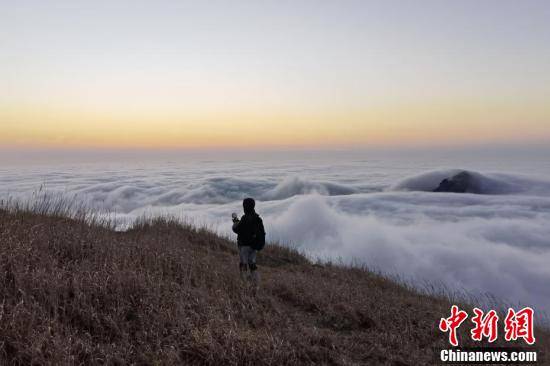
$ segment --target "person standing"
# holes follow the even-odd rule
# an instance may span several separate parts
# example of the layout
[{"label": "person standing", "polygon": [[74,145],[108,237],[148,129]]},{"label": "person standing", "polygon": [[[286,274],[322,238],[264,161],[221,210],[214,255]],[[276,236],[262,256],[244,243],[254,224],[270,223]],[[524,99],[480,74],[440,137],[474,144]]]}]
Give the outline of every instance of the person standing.
[{"label": "person standing", "polygon": [[244,198],[243,205],[244,215],[239,219],[236,213],[233,213],[233,224],[232,228],[233,232],[237,234],[237,241],[239,252],[239,266],[241,278],[245,279],[249,278],[257,285],[259,282],[258,268],[256,262],[257,252],[263,249],[265,245],[265,232],[263,222],[260,216],[255,212],[255,201],[251,198]]}]

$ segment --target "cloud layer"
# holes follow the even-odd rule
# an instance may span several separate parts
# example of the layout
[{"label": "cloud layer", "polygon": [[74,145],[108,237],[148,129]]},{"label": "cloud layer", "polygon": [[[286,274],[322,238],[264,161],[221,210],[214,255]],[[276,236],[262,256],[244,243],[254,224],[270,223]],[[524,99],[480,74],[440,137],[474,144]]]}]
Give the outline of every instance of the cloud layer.
[{"label": "cloud layer", "polygon": [[229,214],[240,209],[240,200],[248,195],[257,198],[259,211],[265,219],[269,239],[293,245],[315,258],[337,258],[347,262],[358,262],[391,274],[397,274],[420,286],[426,282],[445,285],[449,290],[466,291],[475,295],[489,293],[504,301],[534,306],[539,311],[550,311],[550,207],[550,179],[517,174],[470,172],[485,194],[430,193],[445,178],[459,171],[441,169],[406,178],[401,177],[402,171],[392,172],[386,169],[361,170],[352,165],[335,168],[287,165],[271,167],[237,163],[221,165],[143,167],[128,169],[100,167],[93,170],[60,167],[0,174],[0,195],[26,199],[43,182],[47,191],[58,193],[77,200],[87,202],[90,206],[115,212],[121,228],[141,215],[169,214],[207,225],[223,234],[231,235]]},{"label": "cloud layer", "polygon": [[326,199],[320,196],[305,196],[294,201],[283,214],[272,217],[271,229],[272,235],[283,240],[289,240],[307,252],[323,258],[341,258],[345,261],[359,261],[384,272],[400,275],[417,283],[426,282],[443,284],[451,290],[465,290],[471,294],[490,293],[503,300],[515,303],[520,302],[534,306],[538,309],[550,309],[550,266],[550,228],[547,224],[550,219],[550,199],[509,197],[505,200],[496,200],[492,197],[451,194],[438,194],[436,200],[433,193],[383,193],[364,195],[352,198]]}]

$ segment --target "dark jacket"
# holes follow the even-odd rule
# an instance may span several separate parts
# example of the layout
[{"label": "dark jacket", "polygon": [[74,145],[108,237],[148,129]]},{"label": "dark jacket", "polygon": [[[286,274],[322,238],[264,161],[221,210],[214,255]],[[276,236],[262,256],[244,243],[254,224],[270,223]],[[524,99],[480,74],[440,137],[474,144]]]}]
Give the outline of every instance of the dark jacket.
[{"label": "dark jacket", "polygon": [[234,232],[238,235],[237,240],[238,246],[254,246],[257,235],[264,235],[265,237],[265,232],[262,219],[256,212],[249,212],[244,214],[242,218],[234,223],[232,228]]}]

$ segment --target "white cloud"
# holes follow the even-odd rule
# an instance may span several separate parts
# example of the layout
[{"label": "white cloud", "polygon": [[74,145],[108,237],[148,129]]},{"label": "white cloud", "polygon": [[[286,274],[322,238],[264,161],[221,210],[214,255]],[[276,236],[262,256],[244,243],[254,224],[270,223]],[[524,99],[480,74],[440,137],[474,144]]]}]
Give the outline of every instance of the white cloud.
[{"label": "white cloud", "polygon": [[[251,196],[258,199],[257,208],[264,218],[268,233],[268,239],[291,243],[315,257],[361,262],[388,273],[397,274],[421,284],[425,281],[445,284],[451,290],[466,290],[474,294],[489,292],[505,301],[518,302],[550,311],[550,189],[550,181],[521,175],[471,173],[486,194],[431,193],[442,179],[459,170],[433,171],[392,184],[396,176],[383,171],[360,173],[354,166],[328,172],[286,167],[252,167],[244,163],[240,166],[168,166],[139,169],[63,169],[0,174],[0,195],[25,198],[45,180],[47,190],[88,202],[93,207],[115,211],[121,226],[144,214],[169,214],[189,219],[198,224],[206,224],[224,234],[230,235],[230,213],[240,209],[242,197]],[[255,176],[260,171],[261,178]]]},{"label": "white cloud", "polygon": [[[345,212],[339,209],[347,198],[329,199],[319,196],[306,196],[295,200],[285,212],[270,218],[271,235],[282,240],[290,240],[301,249],[323,258],[341,258],[346,261],[356,260],[384,272],[400,275],[420,283],[424,281],[442,283],[450,289],[466,289],[473,294],[488,292],[505,301],[518,302],[534,306],[538,309],[550,309],[550,226],[550,198],[522,202],[520,198],[511,199],[508,207],[491,199],[478,199],[475,210],[470,210],[471,199],[468,195],[438,194],[438,200],[434,201],[431,193],[416,193],[409,197],[410,193],[362,195],[354,198],[356,208],[362,207],[361,211]],[[493,215],[492,210],[504,210],[508,215]],[[538,213],[533,205],[539,205]],[[387,209],[383,202],[388,201]]]}]

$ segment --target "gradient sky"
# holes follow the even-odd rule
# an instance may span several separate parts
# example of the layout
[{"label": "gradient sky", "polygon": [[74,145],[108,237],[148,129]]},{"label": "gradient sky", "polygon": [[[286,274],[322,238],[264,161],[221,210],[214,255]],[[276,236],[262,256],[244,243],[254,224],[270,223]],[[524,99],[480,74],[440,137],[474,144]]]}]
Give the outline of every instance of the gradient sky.
[{"label": "gradient sky", "polygon": [[550,141],[550,1],[442,1],[128,1],[48,1],[0,0],[0,143],[3,147],[92,148],[298,147],[455,146],[484,143],[528,143]]}]

